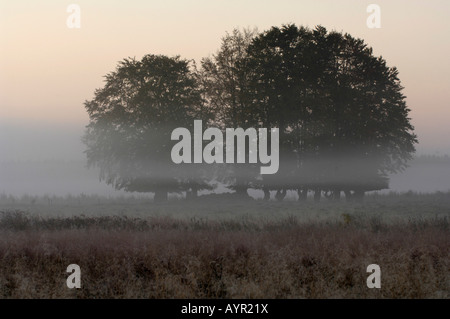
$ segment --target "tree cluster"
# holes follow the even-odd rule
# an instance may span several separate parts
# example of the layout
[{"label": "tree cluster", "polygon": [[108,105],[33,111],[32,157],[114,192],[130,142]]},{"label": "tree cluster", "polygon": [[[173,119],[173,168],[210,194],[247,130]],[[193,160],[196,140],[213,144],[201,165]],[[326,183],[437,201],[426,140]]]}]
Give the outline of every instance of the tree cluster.
[{"label": "tree cluster", "polygon": [[[387,67],[384,58],[374,56],[372,49],[361,40],[339,32],[329,32],[322,26],[311,29],[286,24],[260,33],[255,30],[235,30],[223,38],[221,47],[215,55],[202,59],[200,65],[180,58],[157,55],[147,55],[140,61],[128,58],[120,62],[116,70],[106,76],[106,86],[95,91],[95,98],[84,103],[90,118],[84,137],[88,164],[100,167],[100,178],[118,189],[155,193],[155,200],[165,200],[169,192],[186,192],[188,196],[195,196],[200,189],[214,189],[214,182],[221,182],[245,197],[249,188],[263,189],[266,199],[270,198],[270,191],[276,191],[276,198],[282,200],[288,190],[296,190],[301,201],[312,191],[316,200],[322,195],[338,199],[343,191],[347,198],[359,198],[367,191],[388,188],[388,174],[403,171],[414,151],[416,141],[396,67]],[[210,127],[278,128],[280,133],[280,169],[276,174],[260,176],[254,164],[173,164],[170,159],[171,142],[170,133],[176,127],[192,127],[194,119],[201,119]]]}]

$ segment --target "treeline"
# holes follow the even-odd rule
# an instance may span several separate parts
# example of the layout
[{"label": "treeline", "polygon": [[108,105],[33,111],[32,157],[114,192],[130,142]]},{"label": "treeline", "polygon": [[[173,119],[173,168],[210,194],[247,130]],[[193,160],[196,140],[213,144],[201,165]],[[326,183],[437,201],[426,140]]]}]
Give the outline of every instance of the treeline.
[{"label": "treeline", "polygon": [[[402,171],[414,154],[416,141],[396,67],[387,67],[384,58],[373,56],[372,49],[360,39],[319,26],[314,29],[286,25],[261,32],[254,30],[235,30],[223,37],[221,46],[217,53],[197,64],[182,58],[148,54],[140,60],[129,58],[120,61],[115,71],[107,75],[104,87],[96,90],[94,99],[84,102],[90,118],[84,137],[88,164],[101,168],[100,178],[118,189],[129,191],[154,192],[156,201],[167,200],[169,192],[187,192],[189,197],[196,197],[199,190],[214,189],[214,182],[224,182],[239,195],[246,196],[249,188],[263,189],[266,199],[270,199],[270,191],[276,191],[276,199],[282,200],[288,190],[297,191],[301,201],[312,191],[317,201],[323,195],[338,199],[343,192],[348,199],[361,198],[366,191],[388,188],[388,174]],[[174,142],[170,140],[172,130],[177,127],[192,128],[195,119],[202,119],[205,126],[218,128],[223,131],[227,128],[279,128],[279,146],[280,160],[278,173],[271,175],[260,175],[258,164],[173,164],[170,154]]]}]

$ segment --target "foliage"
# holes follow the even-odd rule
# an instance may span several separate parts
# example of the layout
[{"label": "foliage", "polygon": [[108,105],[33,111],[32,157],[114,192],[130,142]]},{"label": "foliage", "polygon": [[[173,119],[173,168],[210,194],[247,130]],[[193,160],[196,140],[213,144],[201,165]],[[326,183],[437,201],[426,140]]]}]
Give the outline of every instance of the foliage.
[{"label": "foliage", "polygon": [[[250,29],[236,30],[224,37],[219,51],[211,57],[202,59],[200,68],[190,69],[188,61],[164,56],[147,55],[140,61],[131,58],[120,62],[116,71],[106,76],[105,87],[96,91],[94,100],[84,102],[90,118],[84,139],[87,149],[88,164],[101,167],[100,178],[120,189],[129,191],[156,192],[155,199],[167,199],[167,192],[192,191],[195,195],[199,189],[211,188],[212,180],[224,182],[238,193],[247,195],[248,187],[263,188],[266,198],[270,197],[269,190],[277,190],[276,199],[283,200],[287,190],[297,190],[301,198],[305,198],[308,191],[315,191],[317,200],[322,193],[337,199],[342,191],[350,198],[360,197],[367,191],[388,188],[388,174],[402,171],[413,156],[416,141],[396,67],[388,67],[384,58],[373,56],[373,50],[360,39],[335,31],[329,32],[322,26],[310,29],[291,24],[273,28],[261,33]],[[280,168],[277,174],[260,176],[256,164],[210,165],[193,164],[175,165],[170,161],[171,131],[177,127],[192,128],[194,119],[202,119],[205,124],[221,128],[265,128],[278,127],[280,131]]]},{"label": "foliage", "polygon": [[[204,115],[201,107],[203,103],[199,86],[195,77],[190,70],[188,61],[176,57],[172,58],[160,55],[145,55],[141,61],[128,58],[120,62],[115,72],[108,74],[104,88],[96,90],[94,99],[85,102],[85,106],[90,118],[84,139],[87,149],[88,164],[100,167],[101,171],[100,178],[118,189],[123,189],[127,191],[156,192],[156,197],[159,193],[162,199],[167,198],[167,192],[184,190],[195,175],[186,176],[181,167],[170,162],[171,140],[171,131],[177,127],[189,127],[193,125],[193,120]],[[199,186],[208,187],[201,178],[195,181]]]},{"label": "foliage", "polygon": [[252,70],[251,85],[254,103],[253,114],[263,127],[279,127],[281,156],[279,176],[270,176],[265,181],[279,187],[296,189],[300,187],[345,190],[373,190],[387,187],[387,173],[402,171],[415,149],[414,145],[417,141],[408,117],[409,110],[406,106],[396,67],[387,67],[384,58],[373,56],[373,51],[360,39],[334,31],[329,33],[324,27],[319,26],[312,30],[287,24],[281,28],[274,27],[260,35],[249,46],[246,65]]}]

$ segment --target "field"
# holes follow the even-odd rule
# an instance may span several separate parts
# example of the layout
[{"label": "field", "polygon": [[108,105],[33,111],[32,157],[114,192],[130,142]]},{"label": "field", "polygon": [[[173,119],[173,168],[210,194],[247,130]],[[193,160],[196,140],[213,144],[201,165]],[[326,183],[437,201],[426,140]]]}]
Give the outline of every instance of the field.
[{"label": "field", "polygon": [[[288,201],[282,202],[253,200],[241,201],[230,195],[214,195],[195,202],[173,200],[165,204],[156,204],[145,197],[108,198],[93,196],[62,197],[0,196],[0,298],[450,298],[450,237],[449,233],[450,193],[418,194],[414,193],[392,194],[370,195],[361,203],[324,201],[319,203]],[[81,268],[81,289],[69,289],[66,285],[67,274],[66,269],[69,264],[78,264]],[[369,289],[365,282],[370,274],[365,271],[369,264],[378,264],[381,268],[381,289]]]}]

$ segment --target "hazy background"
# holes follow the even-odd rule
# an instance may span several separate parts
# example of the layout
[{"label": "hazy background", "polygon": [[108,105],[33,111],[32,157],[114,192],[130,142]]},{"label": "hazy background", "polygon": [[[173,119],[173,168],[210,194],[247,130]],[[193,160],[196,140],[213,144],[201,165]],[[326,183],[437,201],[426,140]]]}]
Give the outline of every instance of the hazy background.
[{"label": "hazy background", "polygon": [[[320,24],[331,30],[343,31],[364,39],[374,50],[375,55],[382,55],[390,66],[398,67],[413,124],[419,139],[418,154],[450,154],[450,109],[449,104],[450,64],[449,23],[450,0],[414,1],[300,1],[296,0],[196,1],[35,1],[1,1],[0,7],[0,193],[13,194],[48,194],[86,193],[117,194],[108,186],[98,183],[97,171],[84,169],[85,158],[80,138],[89,119],[83,107],[83,101],[92,98],[95,89],[103,86],[103,76],[115,69],[117,62],[126,57],[140,58],[147,53],[173,55],[198,61],[203,57],[215,53],[225,32],[237,27],[257,27],[261,31],[288,23],[313,27]],[[393,177],[391,185],[392,190],[445,191],[450,189],[450,164],[422,164],[414,165],[403,174]],[[370,29],[366,27],[367,7],[371,2],[381,6],[381,29]],[[66,26],[67,6],[76,2],[81,8],[81,29],[70,29]]]}]

